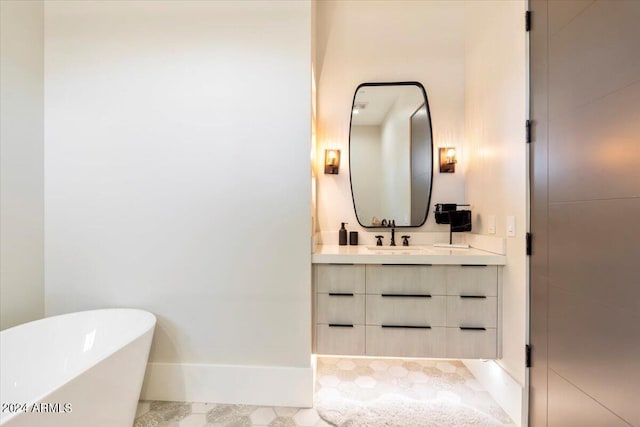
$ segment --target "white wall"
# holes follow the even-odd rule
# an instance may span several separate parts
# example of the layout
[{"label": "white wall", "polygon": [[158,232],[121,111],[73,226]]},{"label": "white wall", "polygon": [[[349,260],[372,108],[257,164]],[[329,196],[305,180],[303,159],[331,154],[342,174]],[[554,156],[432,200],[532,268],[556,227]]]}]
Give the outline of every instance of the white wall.
[{"label": "white wall", "polygon": [[0,245],[0,330],[43,317],[44,313],[44,199],[43,157],[44,153],[43,107],[44,103],[43,76],[43,34],[44,6],[42,1],[21,1],[1,0],[0,6]]},{"label": "white wall", "polygon": [[[525,353],[527,322],[527,268],[525,250],[525,236],[527,229],[527,162],[525,136],[527,71],[525,30],[523,26],[525,1],[500,1],[466,2],[467,30],[465,90],[466,146],[467,165],[466,184],[466,197],[473,207],[474,233],[488,235],[487,216],[496,215],[496,237],[506,237],[506,216],[516,217],[516,236],[506,238],[507,263],[503,270],[503,358],[498,362],[523,388],[526,384]],[[526,410],[514,420],[523,424],[526,419]],[[516,406],[523,407],[520,401]]]},{"label": "white wall", "polygon": [[[337,231],[341,221],[349,222],[349,230],[365,231],[357,225],[349,186],[348,155],[349,127],[352,99],[358,84],[365,82],[404,81],[413,80],[421,82],[427,91],[433,123],[434,145],[457,145],[463,159],[462,138],[464,130],[464,6],[462,2],[440,1],[417,2],[411,1],[318,1],[316,65],[318,74],[318,153],[324,153],[324,148],[331,147],[342,149],[340,175],[318,175],[318,215],[320,231]],[[462,161],[455,174],[440,174],[435,170],[431,203],[444,202],[462,203],[464,199],[464,169]],[[427,222],[419,231],[447,230],[446,226],[436,226],[431,213]],[[337,233],[334,241],[325,243],[337,243]],[[318,161],[323,161],[323,156],[318,156]]]},{"label": "white wall", "polygon": [[45,4],[45,152],[46,307],[47,315],[100,307],[139,307],[157,314],[158,321],[143,398],[292,405],[312,403],[310,257],[310,183],[309,164],[311,100],[311,2],[161,1],[95,2],[55,1]]}]

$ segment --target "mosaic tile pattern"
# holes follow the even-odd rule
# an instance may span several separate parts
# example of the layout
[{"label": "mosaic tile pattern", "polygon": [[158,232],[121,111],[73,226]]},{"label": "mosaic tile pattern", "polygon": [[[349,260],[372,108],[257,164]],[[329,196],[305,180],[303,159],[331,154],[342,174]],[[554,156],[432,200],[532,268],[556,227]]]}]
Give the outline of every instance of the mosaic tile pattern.
[{"label": "mosaic tile pattern", "polygon": [[[335,358],[318,358],[315,392],[328,393],[358,401],[369,401],[387,394],[397,394],[417,400],[448,399],[466,404],[503,422],[506,427],[514,425],[508,416],[489,395],[459,360],[414,359],[410,360],[395,359]],[[265,407],[249,405],[241,405],[152,401],[139,403],[134,427],[333,427],[321,419],[314,408]]]},{"label": "mosaic tile pattern", "polygon": [[315,409],[280,407],[264,407],[248,405],[239,405],[207,403],[161,402],[154,401],[150,402],[140,402],[133,427],[331,427],[331,425],[322,420]]},{"label": "mosaic tile pattern", "polygon": [[362,359],[328,358],[318,358],[316,385],[316,396],[322,395],[362,402],[372,401],[386,395],[398,395],[418,401],[429,402],[441,400],[464,404],[492,417],[504,426],[516,426],[510,418],[473,376],[460,360],[412,359]]}]

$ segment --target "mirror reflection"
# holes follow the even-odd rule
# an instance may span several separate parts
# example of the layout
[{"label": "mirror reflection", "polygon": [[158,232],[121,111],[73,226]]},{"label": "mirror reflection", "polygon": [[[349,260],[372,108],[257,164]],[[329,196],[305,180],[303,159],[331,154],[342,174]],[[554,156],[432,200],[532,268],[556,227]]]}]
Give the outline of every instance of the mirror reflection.
[{"label": "mirror reflection", "polygon": [[426,92],[419,82],[403,82],[398,83],[363,83],[356,89],[352,107],[349,150],[350,174],[353,202],[358,223],[365,227],[380,227],[382,220],[394,221],[397,226],[420,227],[427,219],[432,180],[433,151],[431,123]]}]

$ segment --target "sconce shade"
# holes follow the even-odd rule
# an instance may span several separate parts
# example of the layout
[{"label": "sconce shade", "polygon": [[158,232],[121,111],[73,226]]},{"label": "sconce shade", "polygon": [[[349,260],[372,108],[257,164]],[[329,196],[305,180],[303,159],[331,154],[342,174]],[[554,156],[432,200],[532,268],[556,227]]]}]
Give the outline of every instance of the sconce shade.
[{"label": "sconce shade", "polygon": [[325,149],[325,163],[324,174],[339,174],[340,158],[340,150],[336,149]]},{"label": "sconce shade", "polygon": [[454,147],[439,147],[439,153],[440,173],[455,173],[455,165],[457,162],[456,155],[456,151]]}]

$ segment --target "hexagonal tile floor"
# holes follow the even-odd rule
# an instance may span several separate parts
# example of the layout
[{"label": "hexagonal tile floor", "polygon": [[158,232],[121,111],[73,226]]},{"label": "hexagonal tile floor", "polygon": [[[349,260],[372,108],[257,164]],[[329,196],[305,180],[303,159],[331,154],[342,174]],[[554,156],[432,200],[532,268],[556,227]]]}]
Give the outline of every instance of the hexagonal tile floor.
[{"label": "hexagonal tile floor", "polygon": [[[389,396],[399,396],[420,402],[446,401],[460,403],[500,421],[500,426],[514,426],[509,417],[482,387],[460,361],[454,360],[341,358],[318,357],[315,388],[316,394],[365,404]],[[330,427],[334,425],[321,419],[316,408],[262,407],[258,406],[202,403],[143,401],[138,406],[134,427]]]}]

